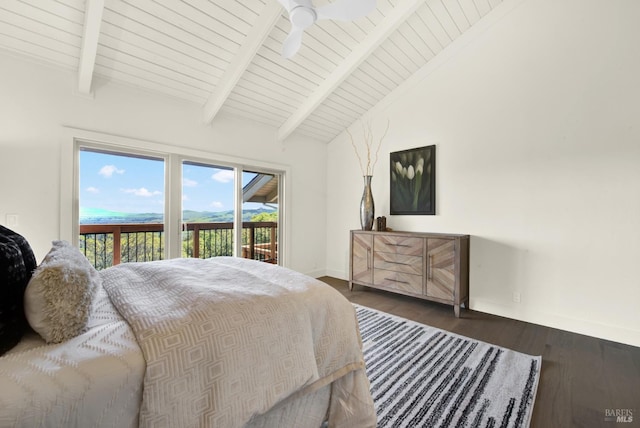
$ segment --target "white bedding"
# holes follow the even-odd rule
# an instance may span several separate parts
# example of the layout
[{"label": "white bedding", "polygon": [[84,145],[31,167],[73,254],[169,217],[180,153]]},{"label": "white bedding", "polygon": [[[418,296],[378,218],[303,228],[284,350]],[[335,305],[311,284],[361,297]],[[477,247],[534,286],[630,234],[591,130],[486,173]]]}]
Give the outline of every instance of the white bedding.
[{"label": "white bedding", "polygon": [[[198,291],[189,284],[189,292],[177,291],[178,299],[158,311],[148,310],[159,307],[158,295],[149,294],[146,303],[146,315],[137,319],[122,295],[111,297],[125,300],[118,303],[135,328],[139,339],[147,334],[156,336],[156,342],[142,341],[142,351],[129,324],[120,316],[102,288],[99,292],[87,332],[65,343],[49,346],[33,335],[26,338],[15,348],[0,358],[0,427],[116,427],[157,426],[174,427],[177,420],[183,426],[205,426],[296,427],[319,426],[328,414],[331,427],[375,426],[375,415],[362,360],[357,332],[357,350],[353,349],[353,339],[341,339],[337,331],[349,323],[343,318],[352,308],[346,300],[326,298],[325,293],[340,293],[306,276],[274,266],[221,257],[214,263],[227,265],[221,272],[217,267],[205,275],[221,275],[226,279],[207,291]],[[179,377],[165,385],[149,383],[149,367],[142,354],[151,362],[151,372],[164,366],[154,364],[148,348],[164,341],[171,347],[175,345],[171,338],[146,323],[170,324],[175,315],[189,312],[184,304],[196,306],[200,299],[183,300],[180,294],[199,293],[210,294],[214,293],[232,312],[216,314],[216,310],[196,311],[197,317],[204,314],[214,320],[216,329],[234,326],[236,332],[221,336],[216,346],[244,341],[244,335],[254,336],[258,342],[271,331],[274,351],[258,350],[250,340],[245,352],[238,352],[236,360],[216,354],[227,367],[234,365],[225,381],[206,385],[200,379],[204,371],[192,378],[201,390],[194,395],[193,382],[181,382]],[[177,388],[192,398],[212,386],[215,394],[205,393],[191,410],[200,415],[206,413],[209,419],[197,416],[184,419],[185,411],[175,407],[167,414],[161,415],[163,403],[172,405]],[[191,344],[170,358],[194,360],[202,353]],[[193,266],[202,262],[182,259],[160,263],[169,266]],[[108,269],[100,273],[106,283],[121,275],[120,271]],[[142,277],[138,286],[167,277],[159,273]],[[203,370],[196,366],[178,365],[182,378],[191,370]],[[191,318],[188,323],[197,325],[189,334],[213,324],[195,322]],[[189,268],[184,268],[178,276],[191,282]],[[284,293],[298,296],[282,304],[278,301]],[[147,391],[161,398],[143,398],[143,384]],[[215,406],[230,406],[231,411],[216,412]],[[140,407],[152,415],[139,420]],[[264,309],[275,309],[275,316],[265,317]],[[229,392],[242,392],[229,401]],[[289,362],[278,366],[283,356]],[[242,366],[251,375],[242,375]],[[168,317],[154,319],[164,312]],[[246,369],[258,364],[259,370]],[[240,301],[229,304],[232,297]]]},{"label": "white bedding", "polygon": [[104,290],[100,289],[94,304],[94,312],[87,332],[61,344],[48,345],[34,333],[30,333],[14,348],[0,358],[0,427],[21,427],[25,428],[42,427],[137,427],[145,363],[132,331],[112,305]]},{"label": "white bedding", "polygon": [[[103,284],[113,303],[133,329],[147,362],[139,424],[144,427],[241,427],[293,396],[314,392],[334,381],[330,402],[337,403],[328,414],[331,426],[358,427],[375,425],[375,414],[364,374],[365,365],[353,306],[334,289],[312,278],[284,268],[241,258],[217,257],[209,259],[179,259],[157,262],[123,264],[104,271]],[[343,385],[340,379],[352,372],[363,373],[352,384],[347,376]]]}]

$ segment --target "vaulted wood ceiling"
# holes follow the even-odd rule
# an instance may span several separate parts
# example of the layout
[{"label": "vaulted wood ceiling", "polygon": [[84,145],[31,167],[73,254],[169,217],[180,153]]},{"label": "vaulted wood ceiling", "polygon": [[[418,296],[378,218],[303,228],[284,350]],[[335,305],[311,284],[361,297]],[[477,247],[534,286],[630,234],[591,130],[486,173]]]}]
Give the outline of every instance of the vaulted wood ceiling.
[{"label": "vaulted wood ceiling", "polygon": [[[281,46],[291,27],[286,12],[277,0],[1,0],[0,5],[0,49],[33,57],[74,71],[78,75],[77,93],[91,94],[95,76],[188,100],[202,105],[203,121],[210,122],[222,111],[277,127],[280,140],[295,132],[326,142],[330,141],[436,56],[457,38],[500,4],[502,0],[377,0],[376,10],[364,18],[351,22],[319,21],[306,31],[300,51],[289,61],[281,56]],[[317,7],[330,0],[313,0]]]}]

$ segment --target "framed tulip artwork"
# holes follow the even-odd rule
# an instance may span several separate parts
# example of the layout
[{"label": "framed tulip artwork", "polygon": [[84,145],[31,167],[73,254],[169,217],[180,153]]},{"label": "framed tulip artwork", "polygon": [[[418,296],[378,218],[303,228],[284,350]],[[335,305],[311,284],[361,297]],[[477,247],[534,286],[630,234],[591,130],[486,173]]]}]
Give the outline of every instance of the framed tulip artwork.
[{"label": "framed tulip artwork", "polygon": [[422,147],[390,153],[390,215],[435,215],[435,145]]}]

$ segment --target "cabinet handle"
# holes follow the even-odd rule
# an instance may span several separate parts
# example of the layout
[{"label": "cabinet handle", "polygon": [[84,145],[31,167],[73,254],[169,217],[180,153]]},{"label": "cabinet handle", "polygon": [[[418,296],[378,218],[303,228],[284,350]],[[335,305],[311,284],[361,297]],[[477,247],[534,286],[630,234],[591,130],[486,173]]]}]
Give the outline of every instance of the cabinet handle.
[{"label": "cabinet handle", "polygon": [[411,284],[407,281],[404,281],[391,278],[385,277],[385,280],[392,282],[395,282],[405,284]]},{"label": "cabinet handle", "polygon": [[371,268],[371,248],[368,247],[367,250],[367,270],[370,270]]},{"label": "cabinet handle", "polygon": [[389,243],[389,245],[400,247],[410,247],[410,245],[406,244],[399,244],[393,243]]},{"label": "cabinet handle", "polygon": [[432,280],[432,273],[433,265],[432,267],[433,261],[433,255],[428,255],[427,274],[428,280]]}]

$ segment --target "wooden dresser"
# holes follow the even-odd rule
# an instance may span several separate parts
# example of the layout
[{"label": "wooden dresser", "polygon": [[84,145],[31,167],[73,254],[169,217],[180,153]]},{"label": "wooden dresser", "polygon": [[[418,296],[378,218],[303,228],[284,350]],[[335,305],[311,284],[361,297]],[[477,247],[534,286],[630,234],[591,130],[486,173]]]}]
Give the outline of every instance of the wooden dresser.
[{"label": "wooden dresser", "polygon": [[420,298],[453,305],[456,317],[460,317],[460,305],[468,307],[469,293],[469,235],[430,233],[396,232],[397,231],[384,232],[351,230],[349,287],[351,291],[354,284],[377,288]]}]

